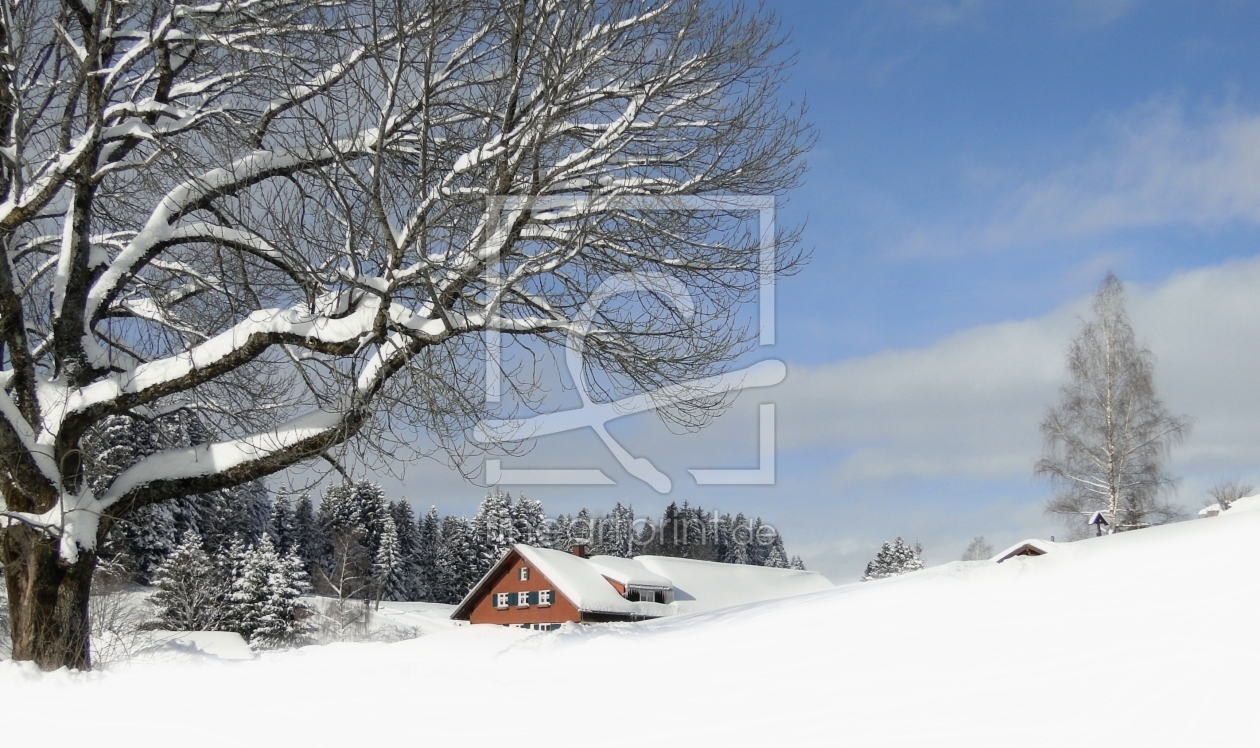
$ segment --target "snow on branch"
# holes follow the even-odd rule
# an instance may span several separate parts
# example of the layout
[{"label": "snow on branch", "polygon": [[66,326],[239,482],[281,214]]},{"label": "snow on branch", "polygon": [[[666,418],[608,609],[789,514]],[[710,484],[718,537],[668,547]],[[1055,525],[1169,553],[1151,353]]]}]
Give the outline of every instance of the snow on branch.
[{"label": "snow on branch", "polygon": [[[585,331],[587,364],[605,371],[600,380],[639,394],[718,374],[747,339],[737,314],[761,283],[761,236],[748,224],[757,214],[733,205],[673,212],[650,200],[703,194],[780,193],[796,183],[809,137],[798,111],[779,106],[776,24],[759,13],[701,0],[592,2],[468,0],[437,4],[412,0],[372,8],[350,0],[251,0],[193,3],[176,1],[159,10],[120,3],[108,14],[16,15],[25,47],[6,46],[13,76],[0,89],[0,139],[0,341],[5,385],[0,402],[0,464],[22,487],[5,495],[10,517],[74,531],[71,546],[92,547],[90,513],[124,512],[154,501],[266,476],[353,439],[370,445],[390,421],[427,432],[453,450],[486,406],[477,400],[482,330],[550,346]],[[83,437],[108,417],[139,418],[184,406],[212,420],[200,445],[138,460],[97,497],[84,492]],[[582,326],[589,295],[611,276],[671,273],[704,313],[685,320],[647,298],[609,306]],[[780,267],[791,267],[793,234],[779,230]]]}]

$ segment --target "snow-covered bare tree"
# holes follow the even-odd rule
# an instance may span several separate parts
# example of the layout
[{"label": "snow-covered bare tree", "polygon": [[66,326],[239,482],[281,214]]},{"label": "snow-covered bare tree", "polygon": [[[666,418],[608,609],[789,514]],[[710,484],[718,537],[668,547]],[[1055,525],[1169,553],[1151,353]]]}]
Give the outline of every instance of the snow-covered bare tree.
[{"label": "snow-covered bare tree", "polygon": [[961,561],[972,561],[987,560],[994,555],[994,547],[981,535],[973,538],[965,550],[961,557]]},{"label": "snow-covered bare tree", "polygon": [[[0,385],[0,469],[7,530],[0,546],[10,596],[15,657],[48,668],[89,666],[85,612],[97,538],[110,524],[150,504],[238,485],[322,456],[351,440],[365,449],[417,428],[458,455],[483,407],[482,332],[492,328],[519,346],[558,345],[577,335],[597,396],[679,385],[720,371],[750,336],[737,315],[764,278],[755,214],[728,204],[705,211],[648,211],[633,199],[712,194],[780,194],[797,182],[810,136],[799,111],[777,95],[785,64],[777,22],[760,10],[710,0],[160,0],[0,0]],[[118,413],[146,418],[181,408],[196,412],[214,427],[207,441],[142,457],[97,491],[85,485],[81,437],[95,424]],[[674,280],[695,299],[690,310],[652,302],[651,290],[582,317],[592,290],[627,273]],[[713,396],[675,405],[662,414],[695,426],[722,403]],[[779,229],[778,271],[796,263],[792,231]],[[537,208],[537,198],[581,196],[567,209]],[[532,371],[506,371],[507,384],[529,392]]]},{"label": "snow-covered bare tree", "polygon": [[1208,496],[1220,507],[1220,511],[1227,511],[1236,500],[1253,495],[1255,491],[1255,485],[1234,480],[1215,483],[1208,491]]},{"label": "snow-covered bare tree", "polygon": [[325,598],[319,611],[321,638],[326,641],[345,641],[365,637],[371,612],[372,583],[374,570],[372,560],[364,549],[361,532],[337,531],[330,539],[332,547],[332,561],[329,570],[320,564],[315,564],[314,591]]},{"label": "snow-covered bare tree", "polygon": [[1192,423],[1188,417],[1171,415],[1157,395],[1153,384],[1154,358],[1150,350],[1139,344],[1125,309],[1122,284],[1109,272],[1093,298],[1093,319],[1084,320],[1068,351],[1069,383],[1063,387],[1059,404],[1049,410],[1041,425],[1045,446],[1043,456],[1036,462],[1035,473],[1050,478],[1057,491],[1046,510],[1063,516],[1074,533],[1083,535],[1088,517],[1101,510],[1112,533],[1163,523],[1181,515],[1165,496],[1176,480],[1165,468],[1170,449],[1187,437]]}]

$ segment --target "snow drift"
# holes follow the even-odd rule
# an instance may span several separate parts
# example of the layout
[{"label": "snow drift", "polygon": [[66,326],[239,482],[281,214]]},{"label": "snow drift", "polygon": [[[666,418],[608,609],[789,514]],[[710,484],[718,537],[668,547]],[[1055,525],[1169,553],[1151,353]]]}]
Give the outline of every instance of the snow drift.
[{"label": "snow drift", "polygon": [[1257,693],[1260,565],[1255,549],[1260,513],[1243,506],[1217,517],[1058,546],[1052,554],[1003,562],[956,562],[905,576],[789,598],[635,624],[569,626],[550,634],[494,627],[461,627],[394,644],[331,645],[262,656],[255,661],[136,665],[110,672],[41,674],[27,664],[0,663],[0,701],[6,709],[5,742],[18,743],[53,724],[69,724],[81,738],[96,730],[129,745],[334,744],[365,740],[526,746],[572,740],[612,745],[861,745],[1182,746],[1258,744],[1260,733],[1252,704]]}]

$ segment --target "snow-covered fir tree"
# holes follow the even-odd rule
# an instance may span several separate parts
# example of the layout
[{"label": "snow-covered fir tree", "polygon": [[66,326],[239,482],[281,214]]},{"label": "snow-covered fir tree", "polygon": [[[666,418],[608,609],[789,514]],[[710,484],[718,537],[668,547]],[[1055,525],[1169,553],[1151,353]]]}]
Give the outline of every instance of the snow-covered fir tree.
[{"label": "snow-covered fir tree", "polygon": [[609,515],[605,518],[603,530],[600,534],[602,539],[601,552],[607,555],[624,558],[630,558],[636,554],[637,538],[634,531],[634,515],[632,507],[623,505],[618,501]]},{"label": "snow-covered fir tree", "polygon": [[[237,534],[216,554],[212,556],[212,560],[217,570],[227,587],[227,596],[231,594],[235,581],[241,577],[247,560],[250,548],[243,537]],[[234,630],[233,612],[228,606],[224,612],[225,630]]]},{"label": "snow-covered fir tree", "polygon": [[756,517],[751,525],[749,533],[749,541],[747,545],[747,556],[749,565],[765,566],[770,552],[770,544],[766,542],[769,528],[760,517]]},{"label": "snow-covered fir tree", "polygon": [[781,536],[776,533],[774,538],[770,545],[770,550],[763,565],[768,567],[779,568],[789,568],[789,559],[785,552]]},{"label": "snow-covered fir tree", "polygon": [[423,592],[421,600],[433,602],[439,602],[440,588],[437,570],[438,555],[442,540],[441,535],[441,522],[436,507],[432,506],[418,524],[416,561],[419,584]]},{"label": "snow-covered fir tree", "polygon": [[803,571],[807,569],[806,568],[803,561],[799,555],[794,555],[791,560],[790,564],[790,568]]},{"label": "snow-covered fir tree", "polygon": [[473,536],[472,541],[477,560],[478,576],[485,573],[507,553],[514,541],[514,528],[511,512],[511,495],[496,489],[486,495],[472,521],[471,527]]},{"label": "snow-covered fir tree", "polygon": [[[389,503],[383,488],[379,484],[366,480],[361,480],[354,484],[353,501],[357,505],[361,523],[360,527],[364,533],[364,544],[373,558],[379,550],[381,543],[387,531],[387,525],[391,525]],[[396,532],[396,527],[389,530]]]},{"label": "snow-covered fir tree", "polygon": [[400,596],[397,600],[420,601],[426,598],[427,592],[420,568],[420,530],[409,502],[404,498],[390,504],[390,515],[393,520],[397,536],[402,568],[399,572],[401,579]]},{"label": "snow-covered fir tree", "polygon": [[263,481],[254,481],[236,487],[215,492],[214,500],[206,504],[214,508],[212,513],[201,515],[206,526],[201,534],[211,549],[216,549],[238,533],[249,543],[254,543],[268,530],[271,507],[271,497]]},{"label": "snow-covered fir tree", "polygon": [[541,502],[528,499],[522,493],[510,507],[510,512],[513,528],[512,538],[513,542],[535,545],[543,545],[547,531],[547,518]]},{"label": "snow-covered fir tree", "polygon": [[441,537],[436,563],[436,588],[435,597],[437,601],[451,604],[459,602],[482,575],[477,552],[474,546],[471,525],[466,517],[447,516],[442,522]]},{"label": "snow-covered fir tree", "polygon": [[373,559],[373,584],[376,600],[405,601],[408,595],[405,563],[395,523],[391,514],[386,513],[381,523],[381,533],[377,543],[377,551]]},{"label": "snow-covered fir tree", "polygon": [[583,507],[573,519],[570,527],[571,543],[592,545],[595,540],[596,532],[595,523],[589,510]]},{"label": "snow-covered fir tree", "polygon": [[311,592],[311,582],[302,557],[295,550],[291,550],[282,557],[285,575],[284,584],[275,588],[271,609],[276,613],[278,620],[286,624],[278,636],[270,640],[280,646],[297,646],[313,642],[311,636],[314,629],[312,621],[313,613],[301,599],[305,595]]},{"label": "snow-covered fir tree", "polygon": [[884,543],[874,559],[867,566],[861,580],[865,581],[884,578],[918,570],[924,568],[921,557],[922,549],[920,545],[910,546],[898,537],[893,541]]},{"label": "snow-covered fir tree", "polygon": [[329,484],[322,494],[318,510],[318,522],[326,536],[342,531],[353,531],[361,528],[363,523],[359,506],[353,499],[353,485],[348,481]]},{"label": "snow-covered fir tree", "polygon": [[127,519],[110,528],[110,537],[105,554],[106,558],[124,556],[134,569],[137,580],[143,583],[152,583],[158,569],[179,544],[180,525],[175,518],[172,502],[147,506],[131,514]]},{"label": "snow-covered fir tree", "polygon": [[723,563],[740,564],[748,564],[748,544],[750,528],[744,515],[740,513],[733,518],[728,514],[723,514],[718,523],[718,561]]},{"label": "snow-covered fir tree", "polygon": [[114,415],[106,418],[84,435],[81,449],[84,459],[84,470],[89,487],[96,492],[100,492],[110,484],[117,475],[143,457],[153,453],[156,448],[153,426],[150,422],[124,415]]},{"label": "snow-covered fir tree", "polygon": [[305,643],[309,636],[309,625],[305,619],[306,610],[299,599],[308,590],[308,582],[299,557],[295,553],[284,557],[277,553],[269,537],[264,535],[255,546],[246,551],[237,576],[232,582],[231,591],[228,597],[230,627],[248,640],[252,647],[263,649],[281,648]]},{"label": "snow-covered fir tree", "polygon": [[268,519],[268,531],[278,553],[285,554],[297,545],[295,520],[292,506],[287,496],[276,496],[273,500]]},{"label": "snow-covered fir tree", "polygon": [[155,577],[156,591],[149,600],[156,608],[157,623],[164,629],[182,631],[216,630],[223,621],[228,590],[227,581],[202,548],[202,540],[194,531],[188,530],[175,550],[158,568]]},{"label": "snow-covered fir tree", "polygon": [[294,544],[303,564],[303,568],[309,571],[321,556],[325,543],[321,529],[315,515],[314,505],[308,493],[303,493],[294,504],[293,517],[293,526]]},{"label": "snow-covered fir tree", "polygon": [[546,546],[556,550],[570,551],[573,544],[573,519],[571,515],[561,514],[555,518],[547,532]]},{"label": "snow-covered fir tree", "polygon": [[334,536],[354,536],[362,545],[367,557],[374,559],[379,550],[382,536],[385,531],[385,521],[389,516],[389,503],[380,485],[366,480],[353,483],[346,481],[328,486],[322,497],[319,508],[319,524],[324,540],[319,561],[328,569],[332,568],[334,551],[331,540]]}]

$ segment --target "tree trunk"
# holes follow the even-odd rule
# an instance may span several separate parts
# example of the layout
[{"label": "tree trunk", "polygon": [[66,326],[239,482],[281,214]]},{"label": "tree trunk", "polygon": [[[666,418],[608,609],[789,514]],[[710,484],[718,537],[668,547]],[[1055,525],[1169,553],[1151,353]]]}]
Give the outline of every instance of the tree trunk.
[{"label": "tree trunk", "polygon": [[42,670],[54,670],[61,667],[86,670],[90,668],[88,605],[91,580],[96,561],[95,553],[80,550],[79,561],[69,565],[58,556],[58,540],[25,525],[12,525],[0,535],[0,561],[3,565],[8,594],[12,636],[12,657],[16,660],[34,661]]}]

